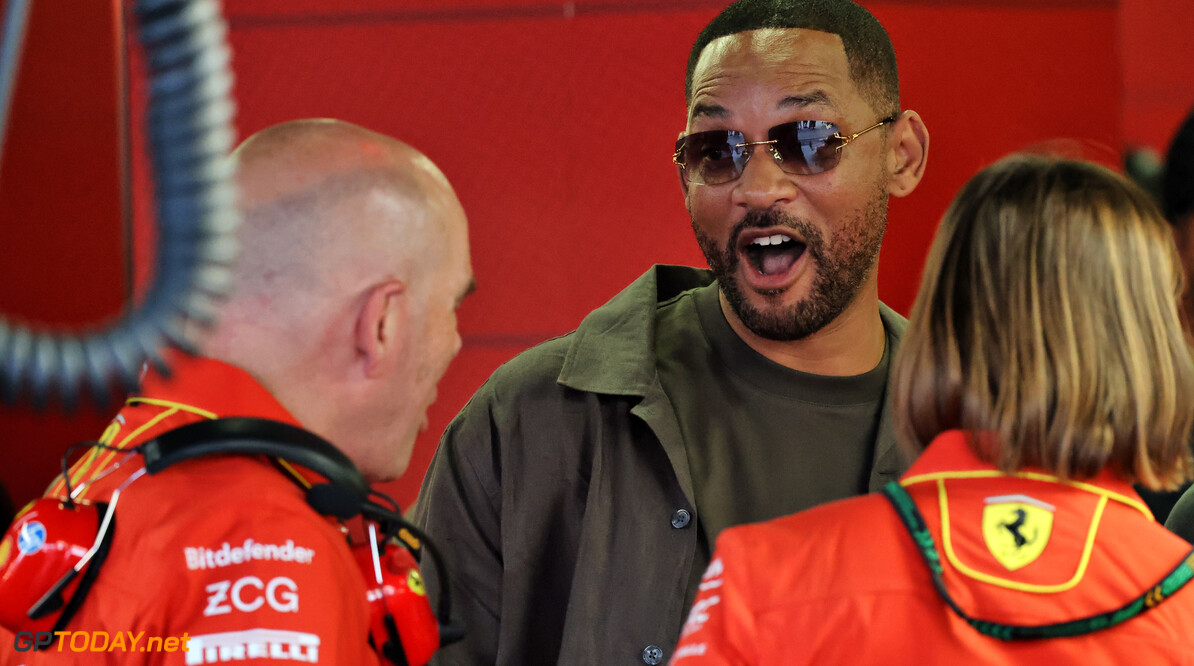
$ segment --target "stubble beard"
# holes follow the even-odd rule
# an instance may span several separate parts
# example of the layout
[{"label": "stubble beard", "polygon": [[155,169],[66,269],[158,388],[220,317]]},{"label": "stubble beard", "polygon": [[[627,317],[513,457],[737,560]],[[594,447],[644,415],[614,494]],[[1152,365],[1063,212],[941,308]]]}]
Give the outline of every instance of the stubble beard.
[{"label": "stubble beard", "polygon": [[[819,331],[837,318],[854,300],[876,264],[886,226],[888,199],[885,188],[879,187],[868,202],[840,225],[827,242],[819,229],[807,220],[783,214],[775,208],[750,211],[732,231],[728,243],[724,248],[697,227],[694,219],[692,225],[699,245],[733,312],[748,330],[765,339],[780,341],[802,340]],[[795,304],[783,305],[781,301],[786,290],[754,291],[765,299],[766,305],[759,307],[748,299],[736,276],[740,260],[737,249],[739,236],[747,229],[781,227],[792,230],[807,243],[805,253],[814,264],[815,277],[808,295]]]}]

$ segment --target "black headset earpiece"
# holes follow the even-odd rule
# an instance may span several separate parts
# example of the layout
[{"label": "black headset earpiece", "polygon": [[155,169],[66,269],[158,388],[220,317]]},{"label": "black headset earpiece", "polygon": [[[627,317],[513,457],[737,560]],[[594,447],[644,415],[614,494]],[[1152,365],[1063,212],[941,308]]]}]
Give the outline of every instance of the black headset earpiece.
[{"label": "black headset earpiece", "polygon": [[[99,540],[94,546],[95,552],[81,572],[72,568],[28,610],[29,617],[35,620],[52,614],[61,609],[51,631],[56,632],[64,631],[66,625],[79,609],[109,552],[115,527],[114,516],[106,516],[111,523],[99,536]],[[95,508],[98,516],[105,516],[109,508],[106,503],[96,503]],[[80,583],[69,596],[64,596],[64,591],[77,576]]]},{"label": "black headset earpiece", "polygon": [[154,474],[183,461],[202,456],[226,454],[257,454],[292,462],[323,476],[329,483],[314,484],[308,491],[307,500],[317,512],[346,520],[357,515],[371,491],[367,482],[350,459],[334,446],[315,434],[302,428],[271,420],[237,417],[201,421],[172,430],[140,445],[147,472]]}]

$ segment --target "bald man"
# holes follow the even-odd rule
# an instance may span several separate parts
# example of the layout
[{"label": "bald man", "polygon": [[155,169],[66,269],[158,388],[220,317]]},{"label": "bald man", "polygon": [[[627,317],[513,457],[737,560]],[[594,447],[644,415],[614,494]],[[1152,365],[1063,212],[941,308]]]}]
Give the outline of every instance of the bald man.
[{"label": "bald man", "polygon": [[[244,214],[235,290],[214,329],[201,338],[202,356],[176,355],[169,379],[151,371],[103,435],[102,442],[125,450],[176,427],[204,419],[231,416],[264,418],[302,426],[333,442],[373,482],[402,475],[440,377],[461,346],[454,311],[473,285],[464,212],[445,177],[426,157],[398,141],[343,122],[307,119],[271,127],[247,139],[236,151]],[[198,664],[249,658],[259,661],[365,664],[379,660],[369,646],[365,584],[340,528],[307,506],[303,489],[314,477],[303,469],[245,455],[198,458],[135,481],[121,494],[113,544],[94,586],[67,629],[126,636],[121,650],[73,655],[69,643],[50,650],[49,657],[91,663]],[[81,498],[103,502],[141,466],[140,456],[95,448],[71,470],[75,486],[87,482]],[[190,652],[164,650],[170,637],[189,639]],[[162,637],[159,649],[141,653],[151,637]],[[60,478],[47,493],[62,497],[66,491]],[[35,664],[36,653],[26,652],[20,658]]]},{"label": "bald man", "polygon": [[220,324],[207,341],[207,354],[247,370],[308,428],[339,445],[371,481],[393,480],[407,469],[415,436],[426,426],[426,409],[435,399],[435,386],[461,345],[454,312],[473,287],[465,215],[446,178],[425,156],[399,142],[342,122],[314,120],[286,123],[255,134],[236,151],[246,220],[241,236],[244,251],[237,270],[236,293],[222,311]]}]

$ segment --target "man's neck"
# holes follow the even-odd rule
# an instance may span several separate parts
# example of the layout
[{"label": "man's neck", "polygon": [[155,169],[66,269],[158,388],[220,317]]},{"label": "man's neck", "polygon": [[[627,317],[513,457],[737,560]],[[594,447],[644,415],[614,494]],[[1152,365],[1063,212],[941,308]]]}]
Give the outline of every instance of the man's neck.
[{"label": "man's neck", "polygon": [[732,329],[750,347],[771,361],[792,369],[812,374],[831,376],[850,376],[862,374],[874,369],[882,359],[886,343],[886,333],[878,308],[877,288],[873,280],[862,288],[853,301],[841,314],[822,329],[801,340],[781,341],[764,338],[751,331],[743,324],[726,299],[724,293],[720,294],[721,308]]}]

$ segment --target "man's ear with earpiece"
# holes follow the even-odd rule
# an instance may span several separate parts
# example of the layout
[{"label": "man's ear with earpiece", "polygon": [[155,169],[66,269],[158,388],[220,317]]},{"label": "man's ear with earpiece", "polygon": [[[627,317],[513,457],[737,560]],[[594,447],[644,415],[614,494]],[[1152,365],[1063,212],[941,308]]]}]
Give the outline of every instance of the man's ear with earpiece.
[{"label": "man's ear with earpiece", "polygon": [[379,376],[387,369],[387,363],[400,355],[403,338],[401,333],[407,324],[409,306],[406,286],[399,280],[388,280],[370,289],[363,304],[358,311],[354,337],[358,356],[363,365],[365,376],[371,378]]}]

